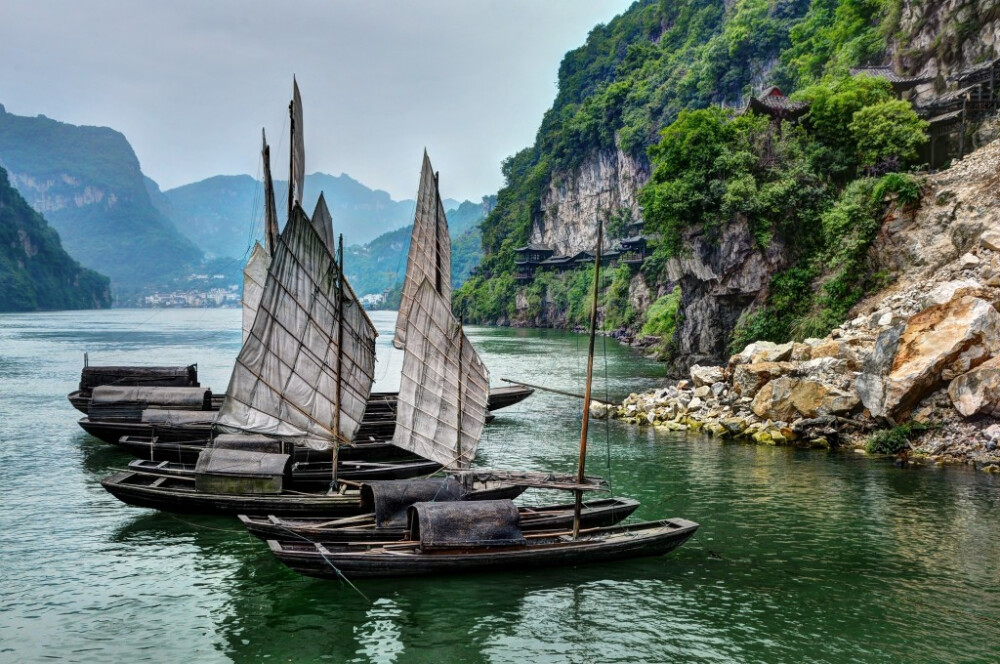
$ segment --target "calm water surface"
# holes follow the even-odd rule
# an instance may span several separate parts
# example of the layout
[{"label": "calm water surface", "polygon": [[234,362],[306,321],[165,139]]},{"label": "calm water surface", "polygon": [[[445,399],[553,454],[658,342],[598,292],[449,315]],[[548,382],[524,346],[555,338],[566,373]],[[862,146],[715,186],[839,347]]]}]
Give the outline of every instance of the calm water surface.
[{"label": "calm water surface", "polygon": [[[111,311],[0,316],[0,482],[5,500],[0,515],[0,662],[66,661],[331,662],[994,662],[1000,659],[1000,484],[996,477],[957,469],[899,470],[859,455],[723,444],[702,437],[660,434],[601,422],[591,428],[589,471],[609,474],[616,493],[641,499],[640,518],[683,516],[703,524],[695,539],[670,556],[616,565],[424,580],[361,581],[359,593],[336,583],[307,579],[285,569],[232,518],[177,517],[122,505],[100,487],[99,478],[129,459],[83,433],[64,395],[76,387],[85,350],[93,363],[199,364],[202,383],[222,392],[240,343],[238,310],[115,310]],[[499,413],[480,446],[480,463],[536,469],[574,470],[581,402],[538,392],[527,401]],[[582,392],[585,338],[571,333],[473,328],[469,332],[491,370],[494,385],[504,376]],[[658,383],[662,368],[610,342],[596,363],[595,395],[616,397]],[[378,389],[395,389],[401,356],[388,349],[393,315],[375,314],[379,337]]]}]

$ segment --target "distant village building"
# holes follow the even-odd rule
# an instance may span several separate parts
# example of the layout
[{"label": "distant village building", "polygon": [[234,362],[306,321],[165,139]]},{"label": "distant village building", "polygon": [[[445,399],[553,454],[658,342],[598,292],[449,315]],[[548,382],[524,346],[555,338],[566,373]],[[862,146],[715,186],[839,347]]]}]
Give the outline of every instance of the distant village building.
[{"label": "distant village building", "polygon": [[379,306],[385,301],[386,297],[384,293],[374,293],[370,294],[367,294],[360,297],[360,301],[363,307],[368,308]]}]

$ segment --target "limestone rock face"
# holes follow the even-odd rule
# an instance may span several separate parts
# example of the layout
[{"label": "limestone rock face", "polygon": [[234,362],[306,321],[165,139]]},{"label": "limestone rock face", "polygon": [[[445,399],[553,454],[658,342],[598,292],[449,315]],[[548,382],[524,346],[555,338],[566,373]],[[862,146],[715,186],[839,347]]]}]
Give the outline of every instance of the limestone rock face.
[{"label": "limestone rock face", "polygon": [[789,376],[783,376],[769,382],[757,393],[751,406],[755,414],[762,418],[787,422],[799,417],[814,418],[829,415],[846,414],[858,407],[859,400],[856,394],[842,390],[812,378],[799,379]]},{"label": "limestone rock face", "polygon": [[724,378],[724,371],[722,367],[712,366],[703,366],[695,364],[690,368],[690,375],[693,383],[696,388],[721,382]]},{"label": "limestone rock face", "polygon": [[954,406],[963,416],[968,417],[980,414],[1000,414],[1000,357],[994,357],[972,370],[954,379],[949,385],[948,393]]},{"label": "limestone rock face", "polygon": [[865,368],[865,380],[859,379],[855,386],[871,415],[893,417],[905,411],[938,385],[944,373],[974,366],[1000,351],[1000,315],[991,303],[975,296],[960,294],[945,304],[932,306],[911,317],[898,339],[890,370],[886,373],[880,372],[891,349],[892,328],[878,338],[873,356]]},{"label": "limestone rock face", "polygon": [[794,372],[798,366],[791,362],[763,362],[759,363],[738,365],[733,372],[733,388],[736,393],[745,398],[754,397],[760,389],[773,379]]}]

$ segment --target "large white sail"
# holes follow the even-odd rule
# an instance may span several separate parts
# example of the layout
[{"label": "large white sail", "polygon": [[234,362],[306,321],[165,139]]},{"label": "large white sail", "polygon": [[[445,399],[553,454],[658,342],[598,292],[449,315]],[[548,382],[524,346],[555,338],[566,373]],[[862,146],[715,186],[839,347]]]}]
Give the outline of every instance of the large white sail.
[{"label": "large white sail", "polygon": [[439,195],[437,179],[425,150],[423,160],[415,215],[409,250],[407,266],[393,341],[395,348],[404,348],[406,344],[407,319],[418,289],[426,278],[450,307],[452,290],[451,281],[451,247],[445,212]]},{"label": "large white sail", "polygon": [[407,321],[406,340],[393,444],[451,468],[467,468],[474,458],[486,418],[489,393],[488,371],[452,313],[446,299],[425,279],[417,289]]},{"label": "large white sail", "polygon": [[243,342],[245,343],[249,335],[254,322],[265,284],[268,270],[271,262],[271,256],[259,242],[256,242],[243,272],[244,279],[242,303],[242,314]]},{"label": "large white sail", "polygon": [[[338,300],[338,270],[333,257],[302,208],[296,205],[275,249],[254,323],[237,359],[216,425],[225,431],[256,433],[291,439],[321,450],[337,442],[351,441],[359,428],[373,380],[376,331],[345,280],[341,291],[342,302]],[[335,426],[338,397],[340,428]],[[343,348],[337,347],[342,325]]]}]

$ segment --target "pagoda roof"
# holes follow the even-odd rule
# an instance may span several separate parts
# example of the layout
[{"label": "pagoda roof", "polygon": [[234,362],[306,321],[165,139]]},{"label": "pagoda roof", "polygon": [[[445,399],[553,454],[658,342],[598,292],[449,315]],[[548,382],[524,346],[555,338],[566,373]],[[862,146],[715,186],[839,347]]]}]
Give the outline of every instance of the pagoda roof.
[{"label": "pagoda roof", "polygon": [[529,244],[523,247],[518,248],[514,249],[515,252],[538,251],[547,251],[551,252],[553,250],[547,246],[533,243],[529,243]]},{"label": "pagoda roof", "polygon": [[773,86],[758,97],[752,97],[748,102],[743,112],[744,114],[751,111],[778,117],[797,117],[805,113],[809,107],[809,103],[802,101],[794,101],[790,99],[777,87]]},{"label": "pagoda roof", "polygon": [[875,66],[851,68],[850,72],[852,76],[863,75],[885,78],[896,87],[909,87],[930,82],[935,78],[931,76],[914,76],[898,73],[890,66]]},{"label": "pagoda roof", "polygon": [[948,80],[956,82],[964,82],[984,74],[993,68],[1000,66],[1000,58],[995,58],[952,75],[948,76]]}]

